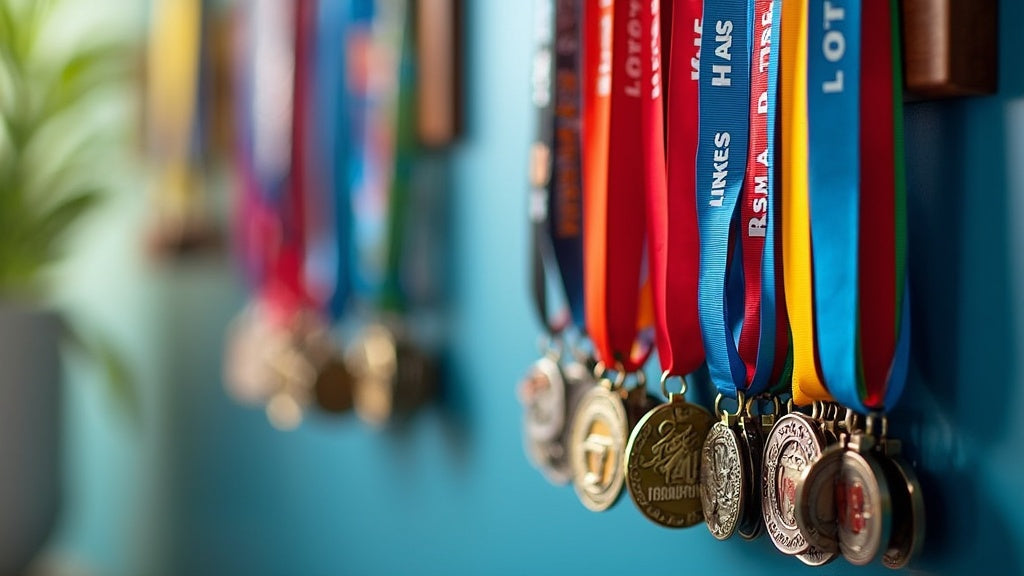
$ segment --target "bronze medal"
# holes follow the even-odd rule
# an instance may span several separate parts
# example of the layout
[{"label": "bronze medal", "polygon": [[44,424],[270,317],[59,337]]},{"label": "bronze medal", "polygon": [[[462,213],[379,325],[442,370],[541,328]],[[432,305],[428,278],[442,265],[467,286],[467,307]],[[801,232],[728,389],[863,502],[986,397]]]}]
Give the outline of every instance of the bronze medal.
[{"label": "bronze medal", "polygon": [[345,413],[351,410],[354,402],[353,395],[354,379],[346,364],[338,357],[332,356],[323,363],[319,368],[313,391],[316,402],[320,409],[330,413]]},{"label": "bronze medal", "polygon": [[744,467],[747,460],[739,434],[727,422],[719,421],[712,426],[703,445],[700,466],[700,495],[704,518],[710,532],[716,539],[725,540],[732,536],[738,527],[745,507],[749,482],[744,473]]},{"label": "bronze medal", "polygon": [[382,426],[407,416],[430,397],[436,387],[436,367],[430,358],[389,328],[379,324],[371,324],[366,327],[350,349],[346,359],[355,379],[353,391],[354,408],[361,419],[374,426]]},{"label": "bronze medal", "polygon": [[892,534],[881,562],[890,569],[900,569],[906,566],[924,544],[925,514],[924,500],[917,476],[910,464],[896,453],[883,460],[888,474],[893,516]]},{"label": "bronze medal", "polygon": [[866,565],[877,558],[883,546],[889,544],[891,525],[891,504],[886,474],[871,446],[871,438],[858,433],[853,435],[849,443],[849,449],[843,451],[839,479],[835,489],[839,549],[848,561],[856,565]]},{"label": "bronze medal", "polygon": [[793,412],[779,418],[768,435],[763,458],[762,487],[762,513],[766,530],[775,546],[784,553],[791,555],[803,554],[812,547],[800,530],[796,522],[796,488],[804,469],[819,457],[825,447],[825,440],[817,423],[805,415]]},{"label": "bronze medal", "polygon": [[627,446],[627,486],[634,503],[647,518],[663,526],[677,528],[693,526],[703,520],[700,489],[701,469],[701,448],[713,420],[711,414],[703,407],[687,402],[682,394],[670,394],[668,402],[656,407],[642,417],[632,431]]}]

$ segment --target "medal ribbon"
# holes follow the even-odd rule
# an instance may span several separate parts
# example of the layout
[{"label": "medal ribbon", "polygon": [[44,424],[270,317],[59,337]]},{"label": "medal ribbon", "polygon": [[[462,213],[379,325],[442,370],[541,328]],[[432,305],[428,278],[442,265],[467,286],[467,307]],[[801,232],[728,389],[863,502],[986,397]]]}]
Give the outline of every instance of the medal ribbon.
[{"label": "medal ribbon", "polygon": [[325,1],[317,3],[314,64],[315,76],[311,81],[311,101],[305,121],[309,127],[309,153],[302,158],[309,186],[305,214],[307,222],[307,249],[305,265],[305,282],[318,305],[331,317],[339,319],[345,307],[349,290],[347,258],[349,250],[347,233],[349,222],[345,167],[347,139],[343,136],[347,133],[345,92],[342,88],[345,76],[343,46],[348,7],[346,2]]},{"label": "medal ribbon", "polygon": [[776,269],[780,264],[776,257],[776,241],[777,219],[774,170],[775,158],[775,117],[777,106],[778,58],[772,44],[778,36],[779,19],[772,0],[757,0],[753,3],[752,54],[750,69],[750,142],[740,210],[740,230],[744,284],[743,322],[737,349],[746,367],[745,380],[736,382],[750,397],[760,394],[778,382],[788,354],[788,334],[786,330],[784,299],[776,296],[778,285]]},{"label": "medal ribbon", "polygon": [[538,117],[538,131],[533,151],[531,180],[532,264],[533,299],[538,315],[550,334],[557,334],[565,328],[569,318],[552,316],[547,306],[547,286],[550,267],[557,266],[572,321],[582,332],[584,328],[582,226],[582,201],[580,151],[579,0],[558,0],[556,9],[553,0],[537,0],[535,12],[535,33],[537,45],[534,61],[533,84],[533,99]]},{"label": "medal ribbon", "polygon": [[700,66],[700,123],[697,159],[697,210],[701,247],[699,293],[700,321],[708,365],[712,380],[722,395],[736,397],[737,382],[746,383],[747,369],[738,353],[730,324],[726,292],[736,239],[737,209],[745,177],[749,135],[750,59],[749,19],[752,0],[706,0],[704,4],[702,51]]},{"label": "medal ribbon", "polygon": [[[890,5],[851,0],[810,4],[809,90],[810,198],[815,287],[819,361],[829,389],[838,402],[861,413],[884,408],[903,385],[890,388],[890,372],[901,356],[896,347],[901,336],[899,310],[904,290],[897,280],[897,232],[902,213],[897,215],[896,130],[893,63],[894,27]],[[860,106],[872,112],[872,122],[861,121]]]},{"label": "medal ribbon", "polygon": [[[272,312],[279,321],[285,321],[296,311],[312,304],[304,282],[305,241],[306,227],[304,208],[307,182],[300,159],[305,156],[307,131],[305,111],[309,76],[309,56],[313,8],[312,0],[298,0],[291,8],[294,17],[283,19],[293,30],[286,36],[292,41],[292,50],[285,52],[293,58],[294,66],[291,81],[292,104],[288,109],[290,120],[274,122],[275,127],[288,126],[291,137],[284,140],[291,146],[285,155],[280,142],[273,144],[264,141],[263,155],[260,154],[259,136],[257,143],[257,168],[262,165],[267,168],[266,181],[270,183],[268,190],[274,190],[279,171],[284,175],[283,194],[276,204],[279,228],[270,249],[269,279],[263,287],[263,296],[271,305]],[[281,87],[259,84],[257,91],[273,91]],[[264,25],[281,27],[283,23],[264,20]],[[271,139],[273,130],[269,129],[262,136]],[[269,73],[261,79],[269,82],[274,75]],[[259,108],[263,113],[272,113],[267,108]]]},{"label": "medal ribbon", "polygon": [[696,210],[696,160],[699,124],[699,68],[701,45],[702,0],[685,0],[672,7],[672,39],[667,86],[667,181],[665,186],[652,186],[649,190],[648,224],[649,228],[652,290],[655,307],[657,346],[662,370],[671,375],[681,376],[694,372],[705,361],[698,311],[698,287],[700,247]]},{"label": "medal ribbon", "polygon": [[[646,329],[654,319],[649,284],[644,283],[647,190],[664,176],[664,158],[645,153],[655,147],[652,138],[663,139],[657,122],[661,105],[660,56],[658,3],[647,0],[592,0],[587,4],[584,61],[584,147],[585,198],[584,209],[585,297],[586,324],[601,360],[611,367],[620,367],[628,373],[641,368],[651,350]],[[640,182],[640,198],[635,190]]]},{"label": "medal ribbon", "polygon": [[408,15],[402,2],[383,2],[376,6],[373,0],[353,0],[352,26],[348,35],[348,76],[352,107],[349,119],[353,135],[353,145],[349,192],[352,212],[353,254],[351,268],[353,291],[360,302],[382,310],[397,311],[402,307],[404,300],[400,274],[403,233],[415,141],[412,84],[414,80],[408,45]]},{"label": "medal ribbon", "polygon": [[808,0],[784,0],[782,7],[780,59],[781,73],[782,199],[782,234],[785,298],[792,336],[793,358],[792,390],[794,403],[801,406],[817,401],[831,401],[832,397],[824,386],[818,371],[815,336],[814,281],[812,271],[810,218],[807,163],[808,153],[807,85],[808,20]]}]

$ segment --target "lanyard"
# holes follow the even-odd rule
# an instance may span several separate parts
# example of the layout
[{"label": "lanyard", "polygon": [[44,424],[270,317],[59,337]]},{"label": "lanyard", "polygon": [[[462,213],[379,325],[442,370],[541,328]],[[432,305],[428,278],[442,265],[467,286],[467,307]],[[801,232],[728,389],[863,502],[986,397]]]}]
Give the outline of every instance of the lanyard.
[{"label": "lanyard", "polygon": [[784,366],[788,352],[784,300],[777,297],[778,279],[777,268],[780,264],[776,257],[777,205],[773,173],[775,162],[775,117],[777,106],[778,55],[773,46],[780,24],[777,10],[782,4],[771,0],[757,0],[753,3],[752,54],[750,69],[750,143],[747,159],[747,166],[740,206],[740,230],[744,284],[743,322],[737,348],[746,368],[746,393],[751,396],[759,395],[777,382]]},{"label": "lanyard", "polygon": [[671,14],[662,13],[663,18],[671,17],[672,42],[666,96],[668,102],[666,122],[667,144],[667,182],[665,186],[651,187],[648,220],[650,239],[651,276],[656,315],[656,330],[658,354],[663,371],[670,375],[683,376],[696,370],[705,361],[697,305],[700,247],[696,210],[695,165],[699,119],[699,68],[701,45],[702,0],[686,0],[672,7]]},{"label": "lanyard", "polygon": [[538,124],[531,169],[531,248],[533,300],[539,317],[552,335],[562,332],[570,317],[552,315],[547,304],[548,278],[556,265],[568,305],[569,315],[576,326],[583,330],[584,316],[583,300],[582,199],[580,156],[579,6],[576,0],[558,0],[556,8],[554,0],[538,0],[536,4],[535,37],[536,47],[532,85]]},{"label": "lanyard", "polygon": [[813,288],[807,164],[808,149],[807,100],[808,0],[784,0],[782,8],[780,59],[782,138],[782,228],[785,298],[792,335],[793,355],[793,402],[798,405],[807,405],[814,401],[831,401],[832,397],[824,386],[818,372],[815,345]]},{"label": "lanyard", "polygon": [[711,378],[721,394],[736,397],[737,382],[746,382],[747,370],[737,351],[729,316],[726,287],[735,270],[730,271],[736,239],[736,212],[745,176],[749,134],[750,58],[749,24],[750,4],[748,0],[704,1],[704,30],[700,68],[700,123],[697,159],[697,212],[701,243],[699,294],[701,328]]},{"label": "lanyard", "polygon": [[[262,164],[273,171],[269,177],[272,190],[277,169],[284,172],[283,193],[275,204],[275,212],[278,218],[276,234],[269,247],[270,259],[267,282],[262,286],[262,295],[271,304],[272,314],[277,321],[286,320],[297,310],[308,307],[311,303],[304,281],[305,235],[306,224],[304,211],[306,187],[306,178],[300,161],[306,153],[306,94],[309,77],[309,57],[313,6],[310,0],[299,0],[291,8],[290,17],[282,21],[292,27],[289,37],[293,45],[286,53],[292,56],[294,64],[289,83],[291,87],[292,104],[288,109],[292,117],[280,123],[288,127],[289,137],[283,141],[289,144],[288,153],[284,153],[280,143],[272,144],[264,142],[264,155],[276,150],[275,156],[260,156],[259,139],[256,146],[257,172]],[[281,87],[259,83],[274,79],[273,73],[257,79],[256,93],[266,95]],[[284,23],[262,20],[263,25],[280,28]],[[261,135],[269,139],[275,131]],[[263,19],[270,17],[264,12]],[[260,65],[257,60],[257,73]]]},{"label": "lanyard", "polygon": [[400,271],[404,227],[412,166],[412,150],[415,138],[413,117],[412,66],[409,46],[407,13],[402,2],[382,2],[377,5],[371,0],[353,0],[352,24],[348,36],[348,73],[351,109],[350,114],[353,142],[349,189],[352,215],[353,258],[350,264],[353,291],[360,303],[395,312],[403,306]]},{"label": "lanyard", "polygon": [[349,7],[347,1],[318,1],[315,64],[316,70],[314,103],[308,110],[317,117],[305,119],[313,129],[310,156],[313,160],[310,167],[311,191],[317,201],[309,204],[306,211],[307,219],[315,221],[317,225],[310,225],[306,266],[306,280],[322,305],[334,319],[340,317],[347,303],[349,288],[347,258],[349,254],[348,230],[350,223],[347,189],[346,165],[348,140],[344,136],[348,131],[346,92],[343,88],[345,73],[343,45]]},{"label": "lanyard", "polygon": [[646,191],[664,171],[659,171],[657,159],[645,154],[655,133],[656,109],[660,109],[660,54],[653,51],[656,5],[638,0],[625,1],[593,0],[587,5],[584,62],[584,172],[585,200],[584,205],[585,303],[587,327],[600,357],[607,364],[631,373],[641,368],[652,348],[641,328],[650,324],[652,314],[649,284],[642,284],[646,229]]}]

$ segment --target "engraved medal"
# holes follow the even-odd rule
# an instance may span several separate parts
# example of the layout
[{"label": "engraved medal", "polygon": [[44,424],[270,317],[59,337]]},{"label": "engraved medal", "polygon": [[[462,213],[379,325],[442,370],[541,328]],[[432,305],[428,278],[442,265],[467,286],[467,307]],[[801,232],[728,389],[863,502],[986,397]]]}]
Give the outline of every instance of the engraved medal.
[{"label": "engraved medal", "polygon": [[825,446],[825,440],[816,422],[801,413],[790,413],[778,419],[766,441],[764,455],[762,479],[762,512],[766,530],[775,546],[785,554],[795,555],[807,552],[812,547],[796,524],[796,488],[804,469],[820,456]]},{"label": "engraved medal", "polygon": [[845,558],[854,565],[866,565],[877,558],[883,546],[888,544],[891,526],[891,503],[886,475],[871,448],[871,438],[855,433],[849,442],[849,449],[843,451],[839,479],[835,489],[839,548]]},{"label": "engraved medal", "polygon": [[748,485],[744,472],[744,464],[746,456],[738,434],[727,422],[719,421],[712,426],[703,445],[700,474],[700,494],[704,517],[709,530],[716,539],[725,540],[732,536],[738,527],[745,503]]},{"label": "engraved medal", "polygon": [[656,407],[641,418],[631,433],[627,448],[627,486],[634,503],[647,518],[663,526],[676,528],[693,526],[703,519],[699,486],[701,469],[701,448],[712,422],[712,415],[703,407],[687,402],[682,394],[670,394],[668,402]]}]

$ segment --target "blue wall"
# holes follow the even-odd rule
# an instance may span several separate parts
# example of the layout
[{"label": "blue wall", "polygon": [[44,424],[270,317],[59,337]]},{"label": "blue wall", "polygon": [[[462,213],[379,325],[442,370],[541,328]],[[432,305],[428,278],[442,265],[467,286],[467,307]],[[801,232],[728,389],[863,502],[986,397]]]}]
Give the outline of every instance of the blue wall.
[{"label": "blue wall", "polygon": [[[221,340],[225,323],[242,305],[241,288],[222,262],[203,262],[158,270],[137,261],[129,274],[136,314],[120,321],[141,363],[144,424],[110,421],[97,391],[75,389],[71,392],[68,510],[54,553],[106,574],[495,574],[552,573],[633,574],[656,570],[772,574],[813,572],[776,552],[768,540],[716,542],[702,526],[686,531],[663,530],[644,520],[627,499],[604,515],[585,512],[570,488],[552,488],[527,463],[520,444],[520,410],[513,388],[534,357],[538,329],[527,303],[525,168],[532,123],[527,92],[532,14],[528,2],[467,2],[467,135],[452,154],[450,357],[447,397],[404,429],[382,433],[348,420],[313,419],[290,435],[272,431],[261,413],[234,405],[220,385]],[[907,106],[914,342],[913,380],[892,420],[917,463],[928,501],[928,546],[915,566],[920,574],[963,574],[977,569],[979,558],[1009,567],[999,573],[1024,574],[1024,499],[1021,495],[1024,398],[1017,362],[1024,340],[1024,228],[1014,224],[1024,217],[1024,71],[1011,60],[1024,51],[1017,23],[1024,20],[1024,4],[1002,1],[1001,92],[997,97]],[[840,560],[815,574],[888,574],[881,566],[855,568]]]}]

